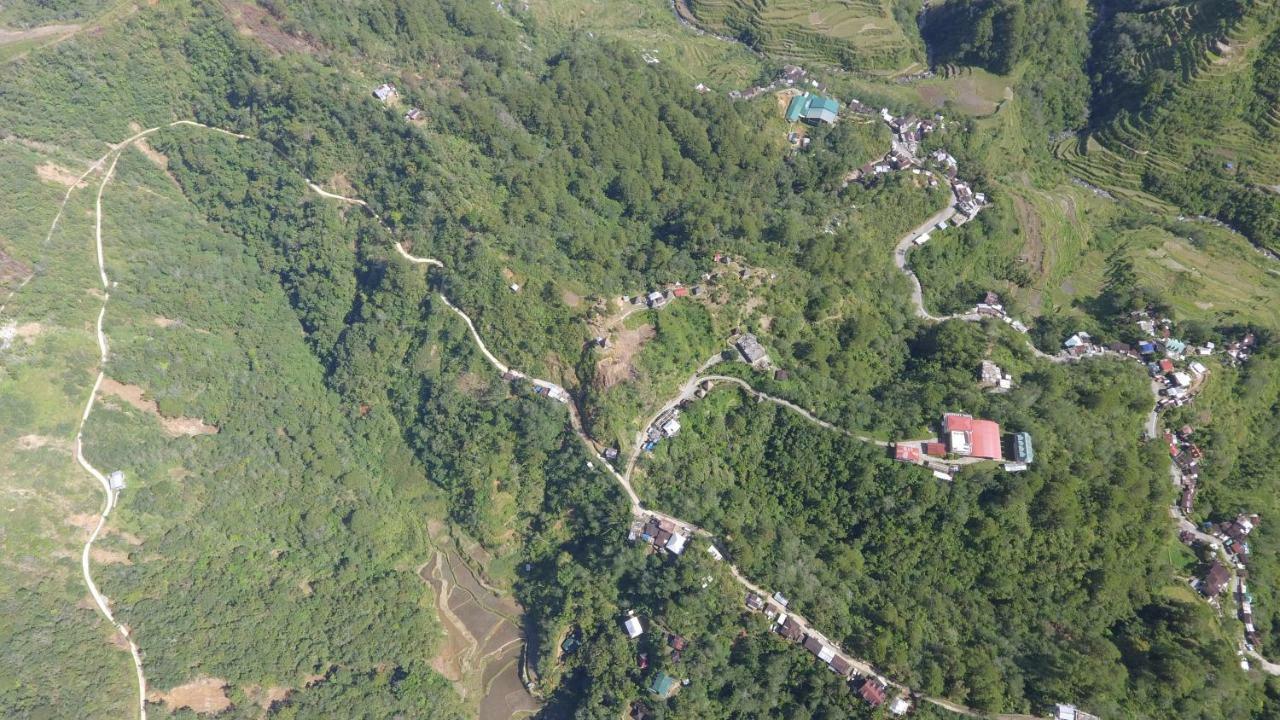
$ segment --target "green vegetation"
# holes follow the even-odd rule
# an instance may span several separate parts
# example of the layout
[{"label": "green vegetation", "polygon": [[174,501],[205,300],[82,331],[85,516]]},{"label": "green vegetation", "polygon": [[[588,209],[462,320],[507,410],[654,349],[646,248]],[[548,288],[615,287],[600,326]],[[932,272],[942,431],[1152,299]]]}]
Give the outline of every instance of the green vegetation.
[{"label": "green vegetation", "polygon": [[888,72],[901,72],[920,67],[922,47],[914,32],[916,7],[900,0],[865,0],[813,3],[786,0],[765,3],[747,2],[743,0],[687,0],[687,5],[699,24],[719,33],[736,37],[749,46],[772,55],[800,60],[830,63],[849,69]]},{"label": "green vegetation", "polygon": [[[1048,132],[1085,124],[1088,106],[1167,80],[1141,121],[1170,136],[1204,129],[1182,122],[1199,82],[1221,86],[1236,118],[1262,118],[1276,96],[1275,65],[1260,51],[1242,50],[1218,71],[1258,80],[1237,85],[1154,52],[1131,78],[1085,78],[1086,59],[1124,50],[1120,34],[1088,45],[1089,13],[1077,4],[952,2],[936,10],[962,30],[933,52],[998,73],[932,80],[918,88],[878,82],[875,73],[912,69],[922,56],[908,3],[864,2],[818,8],[698,1],[692,12],[779,57],[770,59],[678,26],[663,3],[539,2],[526,10],[450,0],[275,1],[243,6],[193,0],[150,6],[16,61],[0,80],[1,251],[37,273],[3,313],[15,336],[0,352],[0,476],[8,518],[0,534],[0,636],[35,639],[0,649],[0,706],[6,715],[119,717],[131,707],[130,662],[83,599],[77,552],[100,499],[68,454],[96,358],[90,327],[100,305],[91,236],[95,182],[74,192],[59,232],[44,238],[67,181],[136,129],[192,117],[257,139],[167,127],[124,154],[104,197],[111,380],[86,426],[86,455],[130,478],[94,564],[95,577],[142,649],[150,685],[162,691],[203,676],[224,679],[233,717],[464,717],[486,706],[438,673],[444,624],[419,569],[449,536],[467,537],[475,575],[521,603],[529,669],[551,717],[618,718],[634,700],[669,718],[872,716],[841,682],[741,609],[741,589],[698,541],[678,560],[626,544],[628,500],[572,431],[566,410],[496,376],[440,293],[465,310],[499,358],[570,389],[595,440],[622,444],[735,330],[754,332],[786,375],[768,376],[733,361],[716,367],[850,430],[885,438],[923,436],[944,409],[973,411],[1035,434],[1040,463],[1022,475],[978,464],[947,485],[871,446],[723,389],[687,410],[684,433],[644,462],[636,488],[656,507],[712,528],[747,576],[786,592],[826,633],[916,687],[984,708],[1028,712],[1066,698],[1113,717],[1272,717],[1277,690],[1235,670],[1234,631],[1175,583],[1191,561],[1171,548],[1164,450],[1137,440],[1151,398],[1138,368],[1122,362],[1044,365],[1002,324],[920,326],[890,253],[900,236],[945,203],[945,192],[906,172],[846,185],[846,174],[886,151],[884,125],[856,118],[806,131],[807,149],[789,148],[775,97],[733,103],[724,90],[768,78],[784,57],[833,62],[856,71],[831,83],[900,109],[935,94],[983,120],[952,120],[924,148],[947,147],[994,204],[966,227],[941,233],[911,256],[934,311],[965,309],[982,289],[1000,290],[1046,348],[1080,327],[1128,340],[1124,312],[1149,303],[1170,310],[1187,336],[1223,338],[1245,326],[1275,328],[1275,276],[1238,235],[1176,219],[1157,196],[1227,219],[1259,243],[1275,232],[1271,197],[1250,189],[1270,173],[1267,157],[1230,169],[1201,141],[1172,146],[1167,155],[1188,177],[1159,172],[1166,160],[1098,143],[1140,111],[1093,115],[1098,138],[1055,145],[1066,171],[1050,160]],[[1271,514],[1276,356],[1271,348],[1241,371],[1216,367],[1204,400],[1170,419],[1209,426],[1203,516],[1216,519],[1245,508]],[[610,332],[631,336],[621,372],[585,346],[617,297],[721,271],[714,254],[729,253],[748,276],[716,278],[705,295],[630,316]],[[1195,19],[1196,36],[1275,41],[1270,15],[1255,6]],[[1265,524],[1256,541],[1260,628],[1276,638],[1280,557]],[[973,374],[986,356],[1013,372],[1019,388],[1004,396],[979,392]],[[42,21],[100,9],[96,5],[7,6],[5,23],[39,9]],[[1115,203],[1066,180],[1104,182],[1108,171],[1125,179]],[[690,682],[664,702],[644,689],[660,671]],[[650,620],[651,633],[632,644],[618,627],[628,609]],[[367,201],[370,211],[310,194],[303,179]],[[387,80],[400,86],[399,106],[381,106],[368,91]],[[442,270],[402,262],[394,241],[445,265]],[[679,663],[663,647],[665,629],[691,642]],[[167,429],[182,418],[219,429],[193,437]],[[272,708],[256,704],[263,687],[293,690]],[[1097,170],[1095,152],[1126,155],[1118,170]],[[426,110],[422,124],[402,120],[409,105]],[[1128,18],[1128,38],[1152,32]],[[153,704],[156,717],[190,714]]]},{"label": "green vegetation", "polygon": [[[1167,600],[1156,590],[1168,581],[1165,566],[1154,561],[1167,536],[1162,519],[1169,498],[1159,445],[1139,446],[1139,426],[1150,401],[1144,381],[1127,363],[1093,362],[1074,367],[1023,366],[1016,391],[1003,396],[976,393],[968,372],[983,356],[984,337],[976,327],[949,323],[922,340],[898,404],[917,402],[921,414],[932,416],[947,408],[963,408],[1001,421],[1007,431],[1028,429],[1036,436],[1038,461],[1026,474],[1006,474],[986,466],[964,471],[948,486],[918,467],[893,463],[880,448],[822,430],[782,408],[747,401],[738,391],[717,391],[686,412],[682,436],[658,446],[641,491],[659,505],[713,529],[727,540],[735,563],[790,596],[794,606],[857,652],[930,693],[945,694],[981,708],[1021,711],[1070,695],[1103,712],[1123,708],[1134,717],[1211,717],[1227,706],[1243,713],[1257,701],[1242,675],[1207,680],[1197,668],[1233,662],[1229,638],[1199,601]],[[1173,626],[1202,635],[1191,645],[1178,640],[1155,647],[1150,635],[1167,635]]]}]

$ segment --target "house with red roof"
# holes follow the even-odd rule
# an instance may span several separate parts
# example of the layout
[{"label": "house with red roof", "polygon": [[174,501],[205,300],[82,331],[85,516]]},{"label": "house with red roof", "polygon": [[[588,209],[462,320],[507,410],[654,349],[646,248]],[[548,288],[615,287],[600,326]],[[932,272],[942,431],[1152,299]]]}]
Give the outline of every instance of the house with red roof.
[{"label": "house with red roof", "polygon": [[945,413],[942,420],[942,438],[950,452],[957,455],[996,460],[1003,460],[1000,436],[1000,428],[997,422],[981,419],[976,419],[969,415],[957,413]]},{"label": "house with red roof", "polygon": [[896,443],[894,447],[894,459],[903,462],[919,463],[921,460],[921,451],[919,446],[915,444],[900,443]]},{"label": "house with red roof", "polygon": [[862,683],[859,689],[859,694],[867,703],[873,707],[883,704],[886,698],[886,686],[874,678],[867,678]]}]

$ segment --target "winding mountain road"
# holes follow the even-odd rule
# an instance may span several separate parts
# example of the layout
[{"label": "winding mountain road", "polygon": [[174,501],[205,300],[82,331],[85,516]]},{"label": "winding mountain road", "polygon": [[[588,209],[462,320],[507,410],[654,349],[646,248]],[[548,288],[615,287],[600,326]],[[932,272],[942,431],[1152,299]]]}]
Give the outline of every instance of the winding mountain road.
[{"label": "winding mountain road", "polygon": [[[143,130],[116,145],[80,177],[80,182],[111,160],[98,191],[95,215],[95,243],[99,275],[104,294],[95,329],[99,351],[99,368],[97,378],[87,400],[76,435],[75,448],[77,462],[104,487],[104,506],[98,523],[81,552],[84,580],[99,610],[128,642],[135,665],[139,695],[139,719],[146,720],[146,684],[140,652],[126,627],[114,619],[109,601],[98,589],[92,578],[90,558],[92,545],[102,531],[118,499],[107,478],[84,457],[82,432],[94,405],[110,353],[103,327],[111,284],[106,271],[102,234],[102,196],[122,152],[136,141],[164,128],[184,125],[197,127],[243,139],[250,139],[245,135],[187,120],[183,120]],[[534,385],[556,391],[552,394],[567,405],[573,432],[627,494],[634,517],[655,516],[685,528],[691,535],[712,539],[712,532],[659,511],[645,508],[630,482],[644,439],[642,430],[628,456],[624,472],[620,472],[601,456],[598,444],[585,431],[576,401],[566,389],[548,380],[534,378],[507,365],[487,346],[468,314],[439,293],[440,300],[466,323],[470,336],[488,363],[498,372],[511,377],[527,379]],[[655,417],[692,396],[702,382],[735,384],[754,397],[782,406],[819,426],[882,447],[889,443],[837,427],[792,402],[760,392],[742,379],[725,375],[703,374],[720,360],[716,356],[702,365]],[[906,265],[906,251],[916,236],[950,216],[953,211],[948,205],[902,239],[895,250],[895,264],[914,281],[913,303],[918,317],[935,323],[948,319],[972,320],[978,318],[967,316],[936,317],[925,310],[919,281]],[[915,698],[969,717],[1018,718],[1014,715],[990,715],[950,701],[916,694]],[[845,653],[835,642],[826,641],[860,673],[885,677],[868,662]],[[321,197],[361,206],[378,218],[365,201],[328,192],[308,180],[307,187]],[[766,597],[773,594],[746,578],[736,566],[729,562],[728,570],[737,583],[748,591]],[[445,264],[434,258],[413,256],[398,242],[394,243],[398,254],[408,262],[442,269]],[[803,617],[788,610],[805,632],[826,638]],[[75,187],[68,191],[48,232],[51,237]],[[1047,355],[1032,347],[1037,356],[1061,363],[1065,358]],[[886,679],[886,683],[910,693],[905,685]]]}]

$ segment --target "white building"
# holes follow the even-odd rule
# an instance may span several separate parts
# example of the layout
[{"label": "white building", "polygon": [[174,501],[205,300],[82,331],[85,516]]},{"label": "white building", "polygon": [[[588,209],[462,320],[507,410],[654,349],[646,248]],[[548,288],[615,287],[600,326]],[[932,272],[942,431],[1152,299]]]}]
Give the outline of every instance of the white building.
[{"label": "white building", "polygon": [[109,486],[112,491],[118,491],[124,489],[126,486],[124,473],[120,470],[112,471],[108,476],[108,480]]},{"label": "white building", "polygon": [[633,616],[628,618],[623,625],[629,638],[634,639],[642,635],[644,631],[643,626],[639,618]]},{"label": "white building", "polygon": [[682,553],[686,545],[688,538],[683,534],[673,532],[665,547],[669,551],[674,554],[678,555]]}]

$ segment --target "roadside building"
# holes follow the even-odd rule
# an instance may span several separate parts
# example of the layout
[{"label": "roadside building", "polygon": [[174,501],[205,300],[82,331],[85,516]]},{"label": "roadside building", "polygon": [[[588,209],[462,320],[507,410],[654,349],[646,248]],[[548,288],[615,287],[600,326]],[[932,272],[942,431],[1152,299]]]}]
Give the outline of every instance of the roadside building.
[{"label": "roadside building", "polygon": [[746,362],[752,365],[762,364],[768,360],[768,356],[765,350],[754,335],[749,333],[740,336],[735,343],[735,345]]},{"label": "roadside building", "polygon": [[942,436],[950,452],[957,455],[997,460],[1003,460],[1003,455],[1000,440],[1000,429],[998,424],[989,420],[976,419],[969,415],[957,413],[945,413],[942,420]]},{"label": "roadside building", "polygon": [[115,470],[108,475],[108,482],[109,486],[112,491],[118,491],[123,489],[126,487],[124,471],[119,470]]},{"label": "roadside building", "polygon": [[1226,567],[1221,564],[1217,559],[1212,561],[1204,579],[1201,590],[1208,598],[1214,598],[1220,595],[1226,587],[1230,578],[1230,574]]},{"label": "roadside building", "polygon": [[792,642],[799,642],[803,640],[804,635],[803,630],[799,623],[789,616],[785,614],[780,614],[775,624],[778,633],[783,637]]},{"label": "roadside building", "polygon": [[935,457],[942,457],[946,455],[946,448],[943,442],[928,442],[923,445],[924,454]]},{"label": "roadside building", "polygon": [[894,448],[894,459],[902,462],[917,463],[921,462],[921,451],[919,445],[912,443],[895,443]]},{"label": "roadside building", "polygon": [[745,605],[750,609],[756,611],[762,611],[765,607],[765,601],[758,595],[754,593],[747,593],[745,600]]},{"label": "roadside building", "polygon": [[863,700],[873,707],[878,707],[884,703],[886,699],[886,686],[877,679],[869,677],[863,680],[858,690],[859,694]]},{"label": "roadside building", "polygon": [[831,670],[843,678],[848,678],[854,668],[847,658],[841,655],[837,655],[829,663]]},{"label": "roadside building", "polygon": [[908,700],[902,697],[896,697],[889,706],[889,711],[892,715],[899,716],[906,715],[911,706]]}]

